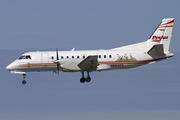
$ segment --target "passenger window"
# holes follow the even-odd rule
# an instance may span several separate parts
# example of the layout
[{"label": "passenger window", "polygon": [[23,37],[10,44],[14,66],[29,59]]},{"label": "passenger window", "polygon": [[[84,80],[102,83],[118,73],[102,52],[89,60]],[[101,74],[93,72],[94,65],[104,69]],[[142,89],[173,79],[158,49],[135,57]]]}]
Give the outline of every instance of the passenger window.
[{"label": "passenger window", "polygon": [[63,59],[63,56],[61,56],[61,59]]},{"label": "passenger window", "polygon": [[101,55],[99,55],[99,58],[101,58]]},{"label": "passenger window", "polygon": [[104,58],[106,58],[106,55],[104,55]]},{"label": "passenger window", "polygon": [[54,58],[52,55],[51,59],[53,60]]},{"label": "passenger window", "polygon": [[69,58],[69,56],[66,57]]},{"label": "passenger window", "polygon": [[79,56],[76,57],[79,59]]},{"label": "passenger window", "polygon": [[111,58],[111,55],[109,55],[109,58]]},{"label": "passenger window", "polygon": [[83,56],[83,59],[85,59],[85,56]]},{"label": "passenger window", "polygon": [[71,57],[74,58],[74,56]]}]

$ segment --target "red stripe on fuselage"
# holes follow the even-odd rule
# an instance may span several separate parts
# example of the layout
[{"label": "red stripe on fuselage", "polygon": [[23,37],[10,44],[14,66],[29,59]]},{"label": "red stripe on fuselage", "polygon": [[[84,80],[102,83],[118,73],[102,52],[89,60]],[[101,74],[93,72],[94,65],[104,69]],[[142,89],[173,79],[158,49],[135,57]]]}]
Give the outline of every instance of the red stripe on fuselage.
[{"label": "red stripe on fuselage", "polygon": [[[111,61],[99,62],[100,66],[102,64],[147,64],[152,62],[161,60],[166,59],[172,57],[173,57],[173,55],[171,56],[162,58],[149,60],[137,61]],[[40,67],[45,66],[43,67],[48,66],[50,66],[48,67],[54,66],[54,67],[58,65],[54,63],[42,63],[44,64],[40,63],[34,63],[32,64],[26,64],[15,66],[18,67],[31,67],[29,68],[34,67]]]}]

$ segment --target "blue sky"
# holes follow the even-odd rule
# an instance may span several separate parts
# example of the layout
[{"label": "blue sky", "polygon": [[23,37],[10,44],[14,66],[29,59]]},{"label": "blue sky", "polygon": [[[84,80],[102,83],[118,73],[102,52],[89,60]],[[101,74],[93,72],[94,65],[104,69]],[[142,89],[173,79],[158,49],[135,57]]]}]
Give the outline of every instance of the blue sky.
[{"label": "blue sky", "polygon": [[[156,0],[146,1],[140,0],[134,1],[130,0],[122,1],[115,0],[111,1],[78,0],[74,1],[66,0],[67,1],[55,0],[51,1],[45,0],[31,0],[27,1],[19,0],[0,0],[0,12],[1,16],[0,23],[0,54],[2,58],[0,65],[1,78],[0,83],[0,119],[7,120],[27,120],[40,119],[47,120],[52,119],[56,120],[63,119],[70,120],[93,119],[97,120],[101,119],[108,120],[127,120],[131,119],[136,120],[153,120],[167,120],[171,119],[176,120],[180,120],[180,95],[180,85],[179,76],[180,66],[178,62],[180,58],[179,39],[180,36],[178,28],[180,27],[179,4],[179,0],[167,1],[169,0]],[[117,70],[101,72],[95,72],[91,73],[92,81],[89,83],[81,84],[79,81],[82,73],[60,73],[59,76],[50,72],[27,73],[27,85],[21,85],[22,75],[14,75],[5,70],[6,66],[22,54],[29,51],[46,50],[54,50],[57,48],[60,50],[70,50],[75,47],[76,50],[109,49],[139,42],[146,41],[160,22],[164,17],[171,17],[175,18],[170,51],[176,55],[173,58],[137,68],[126,70]]]}]

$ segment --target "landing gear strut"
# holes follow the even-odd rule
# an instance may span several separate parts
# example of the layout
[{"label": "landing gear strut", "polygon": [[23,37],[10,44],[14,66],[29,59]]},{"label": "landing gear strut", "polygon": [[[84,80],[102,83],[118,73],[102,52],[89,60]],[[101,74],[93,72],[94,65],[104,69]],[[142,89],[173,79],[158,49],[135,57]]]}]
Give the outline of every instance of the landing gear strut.
[{"label": "landing gear strut", "polygon": [[84,83],[85,82],[84,71],[82,71],[82,78],[80,80],[81,83]]},{"label": "landing gear strut", "polygon": [[87,71],[87,77],[85,79],[84,75],[84,71],[82,71],[82,78],[80,80],[81,83],[88,82],[92,81],[91,80],[90,76],[89,75],[89,71]]},{"label": "landing gear strut", "polygon": [[87,73],[86,82],[90,82],[91,80],[90,75],[89,77],[89,72],[87,70]]},{"label": "landing gear strut", "polygon": [[25,81],[26,74],[23,74],[23,79],[22,84],[26,84],[26,79]]}]

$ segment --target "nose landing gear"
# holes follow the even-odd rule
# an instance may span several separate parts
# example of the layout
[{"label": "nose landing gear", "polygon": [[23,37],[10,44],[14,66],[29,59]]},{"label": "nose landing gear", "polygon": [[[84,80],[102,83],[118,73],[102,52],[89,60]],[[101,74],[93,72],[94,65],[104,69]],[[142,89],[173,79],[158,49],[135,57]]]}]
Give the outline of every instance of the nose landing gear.
[{"label": "nose landing gear", "polygon": [[23,74],[23,79],[22,84],[26,84],[26,79],[25,81],[26,74]]}]

